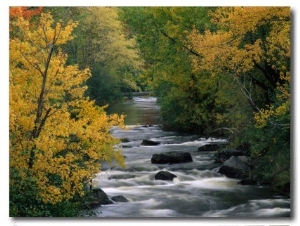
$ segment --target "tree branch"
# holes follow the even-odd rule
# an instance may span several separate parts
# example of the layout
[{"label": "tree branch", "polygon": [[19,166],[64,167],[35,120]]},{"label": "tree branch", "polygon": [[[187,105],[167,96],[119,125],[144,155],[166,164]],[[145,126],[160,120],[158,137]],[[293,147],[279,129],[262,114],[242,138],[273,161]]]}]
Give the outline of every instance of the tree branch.
[{"label": "tree branch", "polygon": [[[159,31],[161,33],[166,37],[172,41],[173,43],[177,43],[178,42],[174,39],[176,38],[173,38],[170,36],[164,31],[157,26],[153,20],[152,22],[153,24]],[[192,54],[198,56],[196,57],[200,57],[202,56],[195,51],[187,47],[186,45],[182,44],[181,44],[184,49],[185,49]]]},{"label": "tree branch", "polygon": [[42,120],[41,121],[37,130],[37,137],[38,137],[47,119],[50,115],[50,113],[52,109],[50,107],[46,112],[46,113]]},{"label": "tree branch", "polygon": [[282,168],[273,174],[270,179],[272,180],[273,179],[278,175],[285,171],[290,170],[290,166],[286,166]]},{"label": "tree branch", "polygon": [[212,133],[220,130],[226,130],[232,133],[233,135],[235,132],[239,132],[236,128],[232,128],[222,127],[220,128],[218,128],[213,131],[212,132]]}]

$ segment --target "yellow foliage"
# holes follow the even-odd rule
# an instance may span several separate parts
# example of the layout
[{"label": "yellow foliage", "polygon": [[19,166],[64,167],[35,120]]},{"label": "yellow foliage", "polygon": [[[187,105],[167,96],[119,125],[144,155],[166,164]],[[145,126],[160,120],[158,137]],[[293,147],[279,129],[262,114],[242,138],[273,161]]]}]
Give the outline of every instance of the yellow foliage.
[{"label": "yellow foliage", "polygon": [[[187,43],[191,49],[195,50],[200,56],[192,58],[195,71],[209,71],[212,75],[216,74],[220,75],[228,72],[235,77],[236,80],[243,76],[253,75],[256,67],[260,67],[262,71],[266,65],[281,75],[279,81],[275,87],[277,95],[273,105],[258,110],[254,117],[256,122],[256,127],[264,127],[271,117],[279,118],[285,115],[289,115],[290,101],[290,91],[289,87],[290,79],[289,67],[290,51],[290,7],[220,7],[211,14],[213,23],[217,25],[218,29],[215,33],[208,30],[202,35],[196,28],[189,34]],[[248,89],[247,98],[252,101],[251,93]]]},{"label": "yellow foliage", "polygon": [[13,28],[19,30],[19,35],[10,39],[10,123],[10,169],[16,169],[23,178],[30,176],[35,178],[39,191],[39,196],[46,202],[54,204],[71,198],[76,194],[83,195],[83,183],[93,177],[100,169],[100,161],[116,162],[121,165],[125,165],[121,152],[113,148],[119,141],[108,132],[112,126],[121,126],[123,122],[123,116],[114,115],[108,116],[102,107],[96,107],[92,101],[84,97],[84,92],[87,88],[83,84],[91,75],[89,69],[79,70],[78,66],[74,65],[66,66],[67,55],[56,47],[73,39],[72,32],[77,24],[71,21],[64,27],[59,23],[54,24],[51,14],[42,14],[37,27],[32,28],[27,20],[21,17],[12,22]]},{"label": "yellow foliage", "polygon": [[78,9],[85,15],[85,19],[82,21],[81,28],[81,32],[92,34],[85,37],[85,47],[82,54],[84,56],[83,63],[88,65],[92,62],[98,62],[102,63],[104,62],[107,69],[112,71],[123,65],[130,65],[136,68],[140,68],[143,63],[140,59],[139,53],[136,47],[136,43],[135,38],[130,38],[126,37],[123,26],[119,19],[118,12],[118,8],[114,7],[83,7]]},{"label": "yellow foliage", "polygon": [[[272,117],[279,118],[283,116],[291,114],[290,113],[290,87],[289,89],[290,81],[290,76],[289,72],[285,73],[285,75],[282,71],[281,76],[281,80],[286,82],[277,85],[276,89],[277,93],[276,97],[278,102],[278,106],[268,106],[267,105],[265,109],[260,109],[260,111],[254,114],[255,119],[256,123],[256,127],[261,128],[267,125],[267,123],[270,119]],[[284,125],[285,126],[289,126],[289,122],[288,124]]]},{"label": "yellow foliage", "polygon": [[[189,46],[202,56],[194,59],[194,66],[196,70],[201,70],[208,69],[214,71],[219,71],[223,70],[233,71],[238,75],[254,68],[254,62],[259,63],[267,58],[271,59],[278,55],[290,56],[290,7],[220,7],[212,15],[212,22],[216,23],[221,28],[216,32],[206,31],[205,34],[200,34],[195,28],[189,36]],[[244,39],[247,34],[256,32],[259,27],[266,24],[271,24],[271,30],[265,42],[257,38],[253,43],[247,43],[242,49],[240,44],[243,44]],[[277,67],[280,65],[273,65]]]}]

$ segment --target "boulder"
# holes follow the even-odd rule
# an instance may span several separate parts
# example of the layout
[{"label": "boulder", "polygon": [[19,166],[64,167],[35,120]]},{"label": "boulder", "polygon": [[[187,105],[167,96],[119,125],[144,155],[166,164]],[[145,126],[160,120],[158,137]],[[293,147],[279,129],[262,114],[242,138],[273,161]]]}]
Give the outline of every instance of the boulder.
[{"label": "boulder", "polygon": [[223,174],[228,177],[231,178],[243,179],[245,175],[244,174],[241,170],[237,169],[227,166],[223,166],[225,165],[221,166],[219,170],[217,171],[222,174]]},{"label": "boulder", "polygon": [[220,168],[218,172],[227,176],[227,177],[234,178],[243,179],[246,177],[246,173],[250,168],[247,162],[249,161],[248,157],[244,156],[232,156],[227,160],[226,160]]},{"label": "boulder", "polygon": [[112,204],[113,202],[113,201],[109,199],[107,195],[102,189],[98,188],[96,189],[94,189],[88,192],[85,198],[85,201],[84,206],[88,208],[94,208],[94,207],[108,204]]},{"label": "boulder", "polygon": [[193,160],[191,155],[187,152],[165,152],[167,153],[153,154],[151,159],[151,163],[158,164],[166,164],[183,163],[192,162]]},{"label": "boulder", "polygon": [[225,149],[219,152],[214,155],[215,159],[215,162],[218,163],[223,163],[227,160],[232,156],[240,156],[245,154],[242,151],[234,149]]},{"label": "boulder", "polygon": [[219,149],[220,148],[219,145],[215,144],[207,144],[198,148],[198,151],[215,151]]},{"label": "boulder", "polygon": [[143,140],[141,144],[141,145],[148,146],[153,146],[161,144],[160,143],[160,142],[149,140]]},{"label": "boulder", "polygon": [[155,180],[173,180],[176,176],[177,178],[177,176],[167,171],[159,171],[155,176]]},{"label": "boulder", "polygon": [[127,138],[125,137],[122,138],[120,138],[120,141],[124,143],[129,142],[131,141]]},{"label": "boulder", "polygon": [[247,162],[249,161],[248,158],[249,157],[243,156],[232,156],[222,164],[225,166],[226,166],[241,170],[249,170],[250,168]]},{"label": "boulder", "polygon": [[128,145],[122,145],[122,148],[132,148],[134,146]]},{"label": "boulder", "polygon": [[119,196],[115,196],[111,198],[114,202],[128,202],[128,201],[124,196],[120,195]]}]

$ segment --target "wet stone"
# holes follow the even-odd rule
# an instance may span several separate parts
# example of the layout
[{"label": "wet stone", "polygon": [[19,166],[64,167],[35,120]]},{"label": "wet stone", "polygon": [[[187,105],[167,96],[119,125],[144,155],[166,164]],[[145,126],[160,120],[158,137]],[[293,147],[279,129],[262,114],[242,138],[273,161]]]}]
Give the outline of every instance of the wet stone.
[{"label": "wet stone", "polygon": [[155,180],[173,180],[176,176],[177,178],[177,176],[167,171],[159,171],[155,176]]},{"label": "wet stone", "polygon": [[183,163],[192,162],[193,160],[191,155],[187,152],[166,152],[168,153],[153,154],[152,158],[151,159],[151,163],[158,164],[166,164]]}]

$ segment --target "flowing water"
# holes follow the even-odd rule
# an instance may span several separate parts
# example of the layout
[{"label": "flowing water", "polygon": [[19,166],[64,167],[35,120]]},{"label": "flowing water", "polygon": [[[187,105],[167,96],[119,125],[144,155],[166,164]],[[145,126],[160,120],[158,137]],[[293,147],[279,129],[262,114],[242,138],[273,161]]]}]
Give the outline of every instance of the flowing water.
[{"label": "flowing water", "polygon": [[[290,217],[290,199],[273,193],[267,187],[259,186],[247,186],[238,184],[239,180],[229,178],[217,173],[219,165],[214,162],[214,152],[198,152],[197,148],[208,143],[226,143],[226,140],[200,137],[196,135],[183,134],[162,130],[160,126],[159,113],[159,108],[154,97],[136,97],[126,102],[112,106],[108,109],[108,113],[123,113],[127,115],[125,123],[129,129],[112,128],[112,133],[118,138],[127,138],[126,142],[120,144],[126,160],[126,168],[103,166],[102,170],[93,181],[93,186],[101,188],[110,197],[123,195],[129,202],[118,202],[108,205],[103,205],[94,209],[98,217],[127,217],[131,218],[140,217],[199,217],[261,218]],[[153,154],[167,152],[169,151],[180,151],[189,152],[192,156],[194,162],[177,164],[151,164],[151,158]],[[171,181],[155,180],[154,175],[162,170],[169,171],[177,176]],[[140,144],[145,138],[161,142],[156,146],[144,146]]]}]

